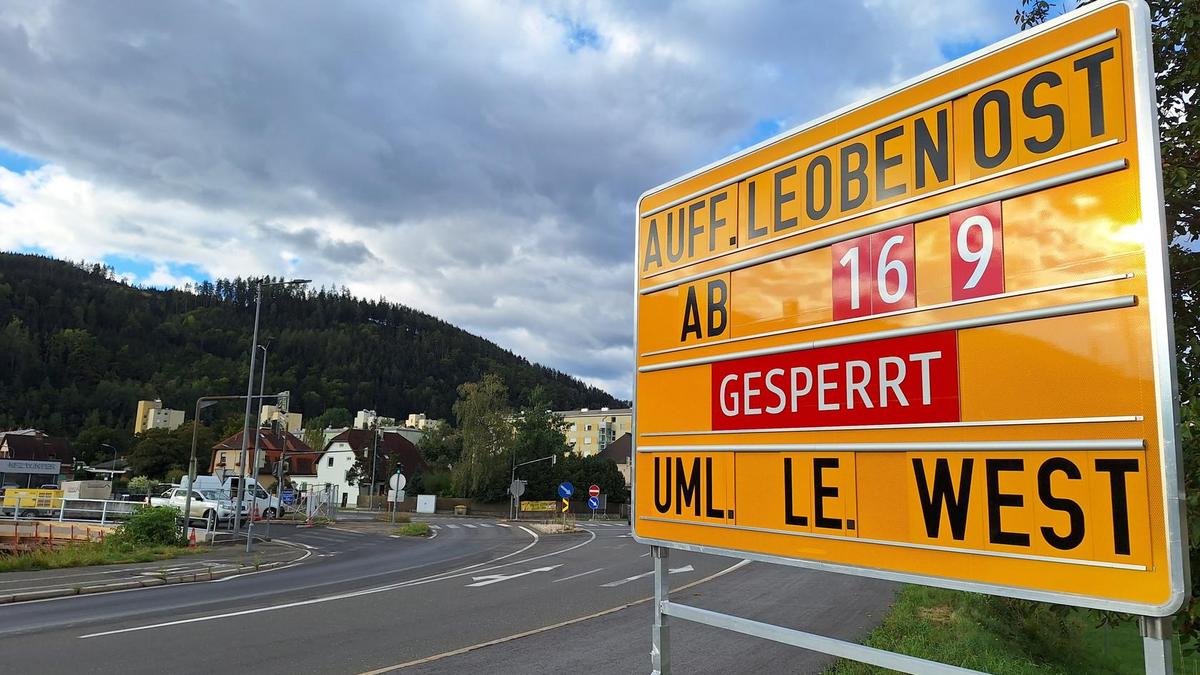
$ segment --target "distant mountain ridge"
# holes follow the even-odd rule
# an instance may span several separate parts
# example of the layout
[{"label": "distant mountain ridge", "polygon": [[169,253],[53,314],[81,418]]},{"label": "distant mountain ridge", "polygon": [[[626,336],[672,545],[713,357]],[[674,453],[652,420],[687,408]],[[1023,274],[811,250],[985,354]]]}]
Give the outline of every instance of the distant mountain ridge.
[{"label": "distant mountain ridge", "polygon": [[[138,399],[162,398],[165,406],[191,411],[199,396],[244,392],[254,305],[254,283],[246,279],[207,281],[188,289],[158,290],[134,287],[117,280],[107,266],[71,263],[36,255],[0,253],[0,428],[33,427],[72,437],[84,426],[131,427]],[[504,378],[514,405],[521,404],[533,386],[543,385],[558,409],[628,405],[566,374],[531,362],[486,340],[422,312],[398,304],[353,298],[346,289],[303,290],[277,287],[264,289],[259,343],[270,339],[266,391],[292,391],[291,409],[311,418],[331,408],[374,409],[388,417],[422,411],[432,418],[448,418],[458,385],[495,371]]]}]

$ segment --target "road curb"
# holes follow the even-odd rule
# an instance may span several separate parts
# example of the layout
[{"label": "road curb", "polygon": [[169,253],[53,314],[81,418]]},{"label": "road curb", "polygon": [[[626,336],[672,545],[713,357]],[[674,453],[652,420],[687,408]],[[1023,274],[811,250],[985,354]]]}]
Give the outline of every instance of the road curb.
[{"label": "road curb", "polygon": [[84,585],[67,588],[53,588],[0,595],[0,605],[62,597],[109,592],[176,584],[209,581],[250,573],[263,571],[295,563],[296,559],[256,564],[240,565],[216,572],[211,570],[177,575],[151,576],[144,579]]}]

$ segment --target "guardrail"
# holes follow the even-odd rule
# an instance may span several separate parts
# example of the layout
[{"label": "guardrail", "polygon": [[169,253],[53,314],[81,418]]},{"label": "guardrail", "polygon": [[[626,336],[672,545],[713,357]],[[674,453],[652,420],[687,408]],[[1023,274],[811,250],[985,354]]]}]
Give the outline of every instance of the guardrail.
[{"label": "guardrail", "polygon": [[82,524],[39,521],[24,521],[2,520],[0,524],[0,550],[19,551],[46,544],[81,542],[102,542],[110,528],[103,526],[91,526]]}]

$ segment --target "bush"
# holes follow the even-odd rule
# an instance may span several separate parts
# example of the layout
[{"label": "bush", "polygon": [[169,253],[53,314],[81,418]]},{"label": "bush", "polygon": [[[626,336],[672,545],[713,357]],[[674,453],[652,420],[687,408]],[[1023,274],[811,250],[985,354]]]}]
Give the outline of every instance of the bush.
[{"label": "bush", "polygon": [[403,536],[428,537],[432,533],[428,524],[421,522],[416,523],[410,523],[396,530],[396,534]]},{"label": "bush", "polygon": [[431,472],[422,476],[425,494],[433,494],[438,496],[447,497],[454,496],[452,493],[452,480],[449,472]]},{"label": "bush", "polygon": [[111,535],[109,541],[116,546],[134,547],[139,546],[176,546],[187,545],[177,523],[178,511],[170,507],[153,507],[141,509],[133,515]]}]

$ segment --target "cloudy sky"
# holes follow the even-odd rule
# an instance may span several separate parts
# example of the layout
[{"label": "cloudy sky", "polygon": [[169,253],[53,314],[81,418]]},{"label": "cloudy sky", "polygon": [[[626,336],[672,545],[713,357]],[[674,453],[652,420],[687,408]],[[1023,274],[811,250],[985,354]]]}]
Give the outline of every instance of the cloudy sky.
[{"label": "cloudy sky", "polygon": [[705,1],[537,2],[61,2],[9,0],[0,5],[0,248],[108,263],[133,283],[163,287],[209,278],[267,274],[305,277],[416,307],[622,396],[629,396],[632,365],[633,211],[636,195],[655,185],[1011,34],[1018,0]]}]

